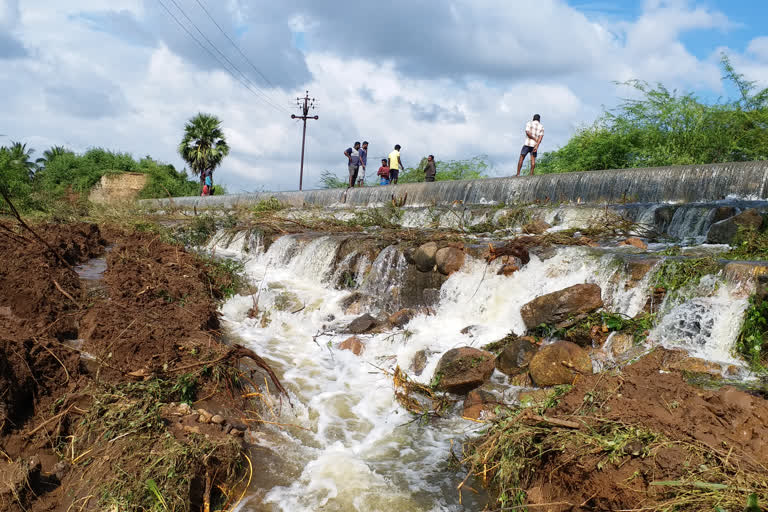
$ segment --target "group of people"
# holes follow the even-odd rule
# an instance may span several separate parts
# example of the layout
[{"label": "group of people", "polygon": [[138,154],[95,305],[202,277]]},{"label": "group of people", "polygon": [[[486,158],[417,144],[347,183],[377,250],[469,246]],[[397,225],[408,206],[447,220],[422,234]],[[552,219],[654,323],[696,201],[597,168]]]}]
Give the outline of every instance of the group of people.
[{"label": "group of people", "polygon": [[[532,121],[526,122],[525,131],[525,140],[519,157],[516,176],[520,176],[525,157],[530,154],[530,174],[533,176],[538,149],[543,139],[544,129],[540,121],[540,114],[534,114]],[[361,142],[355,142],[352,147],[345,149],[344,154],[348,160],[348,166],[349,176],[348,187],[363,186],[366,174],[368,147],[368,141]],[[389,153],[388,158],[381,159],[381,166],[377,173],[380,185],[397,184],[400,171],[405,170],[400,153],[401,146],[396,144],[393,151]],[[429,155],[424,169],[425,182],[434,182],[436,178],[436,167],[434,155]]]},{"label": "group of people", "polygon": [[[365,179],[367,163],[368,145],[368,141],[361,142],[355,142],[352,147],[345,149],[344,154],[348,160],[348,170],[349,174],[348,187],[363,186]],[[405,170],[400,153],[401,146],[396,144],[392,152],[389,153],[388,157],[381,160],[381,165],[377,172],[380,185],[397,184],[400,172]],[[424,169],[425,177],[425,181],[434,183],[436,175],[436,167],[434,155],[429,155]]]}]

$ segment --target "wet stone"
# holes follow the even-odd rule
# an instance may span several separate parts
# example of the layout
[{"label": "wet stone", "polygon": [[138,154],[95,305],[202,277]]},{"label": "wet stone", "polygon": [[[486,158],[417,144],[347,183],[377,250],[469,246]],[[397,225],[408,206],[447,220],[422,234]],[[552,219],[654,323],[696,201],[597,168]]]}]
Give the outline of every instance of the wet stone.
[{"label": "wet stone", "polygon": [[347,331],[354,334],[361,334],[371,330],[377,325],[377,321],[372,315],[368,314],[364,314],[352,321],[347,327]]}]

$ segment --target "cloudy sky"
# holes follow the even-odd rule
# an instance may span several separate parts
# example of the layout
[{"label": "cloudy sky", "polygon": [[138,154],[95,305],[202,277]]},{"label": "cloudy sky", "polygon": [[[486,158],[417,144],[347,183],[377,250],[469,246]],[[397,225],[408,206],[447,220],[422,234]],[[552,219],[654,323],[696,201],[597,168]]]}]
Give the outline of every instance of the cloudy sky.
[{"label": "cloudy sky", "polygon": [[694,92],[714,100],[731,92],[720,84],[719,54],[727,52],[740,72],[768,87],[768,1],[764,0],[568,0],[357,0],[109,0],[0,0],[0,93],[4,98],[0,145],[16,139],[40,150],[62,144],[79,151],[98,146],[154,158],[184,167],[175,151],[186,119],[200,111],[220,116],[232,150],[215,177],[232,191],[297,189],[302,125],[289,117],[297,111],[295,98],[307,90],[316,98],[318,121],[309,121],[304,186],[315,187],[323,169],[345,174],[344,149],[356,140],[369,140],[372,165],[398,142],[407,166],[431,152],[440,160],[487,154],[498,176],[511,173],[522,143],[522,128],[533,113],[540,113],[546,132],[542,149],[553,149],[564,143],[577,127],[589,122],[630,92],[614,83],[636,78]]}]

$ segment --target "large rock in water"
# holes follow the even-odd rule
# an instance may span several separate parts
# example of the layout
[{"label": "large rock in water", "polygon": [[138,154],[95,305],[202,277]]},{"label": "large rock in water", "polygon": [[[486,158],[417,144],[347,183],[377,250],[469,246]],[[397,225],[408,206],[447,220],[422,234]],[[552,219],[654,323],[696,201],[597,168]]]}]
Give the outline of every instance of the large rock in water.
[{"label": "large rock in water", "polygon": [[436,252],[435,259],[438,271],[442,274],[449,275],[459,270],[463,266],[465,259],[465,255],[463,251],[455,247],[445,247],[440,249]]},{"label": "large rock in water", "polygon": [[361,334],[366,332],[372,329],[377,325],[377,321],[374,317],[369,314],[364,314],[352,321],[348,326],[347,330],[354,334]]},{"label": "large rock in water", "polygon": [[592,374],[592,363],[586,350],[571,342],[565,341],[559,341],[540,348],[530,362],[529,369],[531,377],[536,386],[543,387],[572,383],[578,374]]},{"label": "large rock in water", "polygon": [[436,261],[436,254],[438,251],[438,245],[434,242],[429,242],[420,246],[413,254],[413,258],[419,271],[424,272],[429,272],[435,267]]},{"label": "large rock in water", "polygon": [[712,224],[707,234],[707,242],[715,244],[731,244],[733,241],[740,227],[748,229],[760,229],[763,222],[763,216],[755,209],[749,209],[733,217]]},{"label": "large rock in water", "polygon": [[436,369],[433,382],[437,382],[437,389],[444,391],[461,394],[480,386],[489,379],[494,370],[494,355],[489,352],[470,347],[453,348],[442,355]]},{"label": "large rock in water", "polygon": [[553,226],[541,219],[536,219],[524,225],[522,229],[524,233],[529,234],[535,234],[537,235],[542,234]]},{"label": "large rock in water", "polygon": [[521,307],[521,315],[527,328],[532,328],[544,324],[554,324],[557,328],[566,327],[574,324],[585,315],[603,306],[600,286],[593,284],[578,284],[552,293],[540,296]]},{"label": "large rock in water", "polygon": [[534,342],[533,337],[518,337],[506,345],[500,354],[496,357],[495,364],[496,368],[504,374],[512,376],[520,373],[524,371],[539,348]]}]

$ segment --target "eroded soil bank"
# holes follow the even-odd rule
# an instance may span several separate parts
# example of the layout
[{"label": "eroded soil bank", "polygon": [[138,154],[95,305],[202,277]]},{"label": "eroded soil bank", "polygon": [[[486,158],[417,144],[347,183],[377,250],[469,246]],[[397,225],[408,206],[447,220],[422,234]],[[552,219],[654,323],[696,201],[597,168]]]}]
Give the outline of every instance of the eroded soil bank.
[{"label": "eroded soil bank", "polygon": [[[219,341],[217,303],[232,286],[233,275],[214,262],[202,259],[152,233],[128,233],[114,229],[101,231],[95,224],[36,225],[33,229],[49,244],[49,248],[8,221],[0,242],[0,418],[0,509],[11,511],[130,510],[229,510],[239,499],[259,461],[249,460],[243,448],[249,425],[248,411],[258,407],[242,396],[257,392],[252,367],[266,366],[257,355],[241,347],[226,346]],[[74,267],[93,258],[106,256],[107,268],[98,286],[86,286]]]}]

